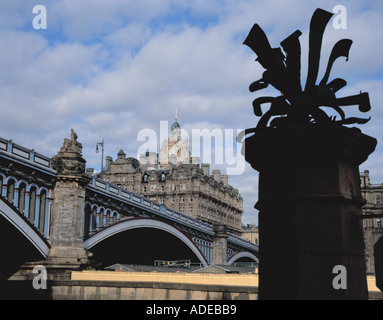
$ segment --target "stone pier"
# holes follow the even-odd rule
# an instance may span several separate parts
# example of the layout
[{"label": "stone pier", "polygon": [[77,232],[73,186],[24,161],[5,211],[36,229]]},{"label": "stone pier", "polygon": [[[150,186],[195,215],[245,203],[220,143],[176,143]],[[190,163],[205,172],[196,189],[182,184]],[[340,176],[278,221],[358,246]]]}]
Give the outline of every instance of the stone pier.
[{"label": "stone pier", "polygon": [[78,141],[76,133],[72,130],[71,139],[64,139],[64,143],[58,154],[54,157],[55,165],[57,172],[57,179],[53,195],[53,202],[51,222],[51,235],[50,239],[51,247],[49,257],[44,264],[48,269],[48,275],[53,274],[56,278],[61,273],[66,274],[71,270],[78,268],[87,263],[87,256],[83,246],[84,228],[85,187],[89,182],[90,178],[85,175],[85,160],[81,156],[82,146]]},{"label": "stone pier", "polygon": [[[363,234],[361,217],[363,201],[360,190],[359,167],[375,149],[376,140],[363,134],[357,128],[335,127],[323,127],[316,125],[304,125],[286,129],[267,129],[245,140],[245,158],[259,173],[259,200],[255,207],[259,210],[260,263],[259,264],[259,299],[368,299],[366,279]],[[335,266],[344,266],[345,273],[340,275]],[[343,281],[342,288],[337,287]]]},{"label": "stone pier", "polygon": [[226,264],[227,262],[227,239],[228,235],[227,233],[226,226],[221,224],[215,224],[214,227],[215,236],[212,245],[212,264]]}]

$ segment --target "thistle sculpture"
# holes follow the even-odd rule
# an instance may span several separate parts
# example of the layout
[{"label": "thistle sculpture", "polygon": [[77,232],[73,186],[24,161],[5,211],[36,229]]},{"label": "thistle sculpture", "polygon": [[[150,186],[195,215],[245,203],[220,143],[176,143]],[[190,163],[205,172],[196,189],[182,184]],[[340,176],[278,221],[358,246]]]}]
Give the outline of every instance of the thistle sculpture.
[{"label": "thistle sculpture", "polygon": [[[298,30],[281,42],[281,48],[272,48],[265,34],[257,23],[253,26],[244,43],[254,51],[259,58],[255,59],[266,69],[261,79],[252,83],[248,89],[252,92],[265,88],[270,84],[281,92],[281,96],[273,97],[267,96],[258,98],[253,101],[254,115],[261,117],[256,128],[245,130],[244,134],[258,131],[268,127],[275,128],[282,128],[301,123],[314,123],[320,125],[363,124],[371,119],[351,117],[347,118],[341,107],[357,105],[362,113],[371,110],[368,93],[362,93],[347,97],[337,98],[336,93],[348,83],[344,79],[338,78],[329,81],[330,73],[334,62],[340,57],[345,57],[348,61],[348,56],[352,41],[348,39],[339,40],[332,49],[324,76],[320,82],[316,84],[318,73],[322,41],[325,28],[333,14],[318,8],[314,13],[310,23],[308,69],[307,80],[303,91],[301,84],[301,51],[299,37],[302,33]],[[339,116],[330,116],[320,107],[329,107],[335,110]],[[263,113],[260,106],[266,103],[271,103],[269,110]]]},{"label": "thistle sculpture", "polygon": [[[310,25],[307,79],[303,90],[301,83],[301,49],[299,39],[301,32],[297,30],[281,42],[281,48],[271,48],[267,38],[262,29],[255,23],[244,43],[256,53],[258,62],[265,68],[262,78],[249,86],[251,92],[266,88],[269,84],[281,92],[281,96],[256,98],[253,103],[254,112],[260,119],[255,128],[245,130],[238,137],[238,141],[247,135],[242,146],[242,153],[249,164],[259,172],[258,201],[254,207],[259,210],[259,299],[368,299],[368,294],[365,271],[363,231],[361,222],[363,201],[360,189],[359,167],[375,149],[377,140],[365,135],[357,128],[349,128],[345,125],[365,124],[370,118],[346,117],[344,107],[357,106],[362,113],[370,110],[369,95],[364,93],[338,98],[336,93],[347,84],[341,77],[329,80],[333,64],[340,56],[347,59],[352,42],[349,38],[338,41],[333,47],[322,79],[317,83],[321,49],[324,31],[333,14],[318,8],[313,14]],[[335,267],[340,265],[347,269],[346,289],[338,290],[333,284]],[[262,104],[270,104],[268,110]]]}]

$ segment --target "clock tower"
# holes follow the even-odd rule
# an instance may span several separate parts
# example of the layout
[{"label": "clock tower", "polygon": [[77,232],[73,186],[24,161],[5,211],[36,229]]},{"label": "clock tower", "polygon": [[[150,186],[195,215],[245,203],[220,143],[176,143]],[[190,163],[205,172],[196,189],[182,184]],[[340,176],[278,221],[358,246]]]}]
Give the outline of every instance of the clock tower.
[{"label": "clock tower", "polygon": [[177,120],[177,108],[176,111],[175,120],[171,126],[170,134],[168,139],[163,142],[161,147],[160,154],[160,169],[169,169],[170,165],[189,164],[190,162],[190,158],[189,143],[188,138],[182,138],[181,133],[181,129],[180,125]]}]

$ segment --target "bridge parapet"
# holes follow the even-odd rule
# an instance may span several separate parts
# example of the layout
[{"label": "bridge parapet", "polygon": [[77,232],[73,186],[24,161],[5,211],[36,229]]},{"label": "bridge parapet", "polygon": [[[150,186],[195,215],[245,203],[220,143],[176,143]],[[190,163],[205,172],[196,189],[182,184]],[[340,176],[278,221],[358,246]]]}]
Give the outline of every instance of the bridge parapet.
[{"label": "bridge parapet", "polygon": [[[127,205],[135,210],[134,214],[156,218],[160,218],[177,225],[184,230],[188,229],[189,235],[200,249],[206,258],[208,262],[211,262],[211,251],[208,249],[212,247],[213,238],[216,236],[213,225],[190,217],[182,213],[139,195],[116,186],[106,181],[94,176],[87,187],[88,195],[86,201],[89,204],[96,199],[89,197],[89,192],[96,194],[98,198],[102,195],[110,199],[116,200]],[[228,233],[227,240],[227,258],[224,260],[227,261],[235,254],[242,251],[247,251],[258,254],[258,247],[247,240],[243,239]],[[116,210],[106,207],[98,206],[99,213],[102,209],[105,215],[108,210],[114,219],[105,219],[99,216],[94,224],[88,218],[89,228],[89,236],[102,228],[119,222],[122,217],[121,210]],[[102,222],[108,220],[107,224]]]},{"label": "bridge parapet", "polygon": [[11,140],[7,140],[0,137],[0,152],[8,155],[16,159],[20,158],[25,161],[26,160],[31,163],[35,165],[39,168],[49,169],[53,170],[53,162],[52,158],[47,157],[41,154],[36,152],[32,149],[28,149],[15,143]]},{"label": "bridge parapet", "polygon": [[0,138],[0,193],[10,204],[16,208],[18,212],[32,224],[45,238],[49,238],[50,232],[50,219],[52,200],[52,192],[56,176],[56,172],[52,167],[52,159],[43,155],[14,143],[13,141]]},{"label": "bridge parapet", "polygon": [[126,190],[101,179],[94,177],[93,178],[87,188],[89,190],[100,193],[100,190],[105,195],[127,204],[138,208],[148,213],[154,215],[154,217],[159,217],[167,219],[198,229],[211,235],[214,235],[213,225],[210,224],[197,219],[192,218],[184,214],[173,209],[169,208],[162,204],[157,203],[142,196]]},{"label": "bridge parapet", "polygon": [[[193,218],[166,206],[119,187],[99,178],[86,175],[85,170],[85,160],[81,155],[81,144],[77,142],[77,135],[72,131],[70,139],[64,139],[64,143],[58,155],[51,158],[19,145],[10,140],[0,138],[0,194],[12,204],[52,245],[50,260],[59,255],[57,250],[66,245],[72,247],[74,234],[77,238],[75,248],[80,250],[85,239],[101,229],[120,221],[127,217],[144,217],[160,220],[173,226],[184,233],[198,248],[208,263],[212,263],[212,243],[217,236],[213,225],[198,219]],[[226,239],[227,243],[227,258],[222,260],[227,261],[238,252],[246,251],[257,253],[258,247],[232,234],[228,234]],[[67,172],[71,167],[72,162],[79,163],[76,167],[79,172]],[[81,203],[75,204],[65,200],[70,199],[83,199]],[[69,220],[76,224],[75,230],[68,229],[72,222],[67,226]],[[71,215],[71,219],[63,218],[64,210],[66,215]],[[73,258],[78,259],[78,251]],[[55,211],[53,204],[55,198]]]},{"label": "bridge parapet", "polygon": [[228,241],[240,246],[247,249],[251,251],[258,252],[258,246],[252,243],[248,240],[247,240],[231,235],[228,236]]}]

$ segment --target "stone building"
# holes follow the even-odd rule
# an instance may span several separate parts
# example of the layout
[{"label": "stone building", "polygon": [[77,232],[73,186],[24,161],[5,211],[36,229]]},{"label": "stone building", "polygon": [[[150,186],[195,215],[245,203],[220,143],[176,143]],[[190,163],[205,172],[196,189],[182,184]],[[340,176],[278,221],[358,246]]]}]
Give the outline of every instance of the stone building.
[{"label": "stone building", "polygon": [[374,251],[374,245],[379,238],[383,236],[383,228],[382,224],[383,216],[383,184],[370,184],[369,171],[365,170],[362,174],[360,172],[362,197],[365,199],[366,203],[363,208],[363,213],[365,216],[363,220],[363,224],[365,244],[366,266],[367,274],[375,274]]},{"label": "stone building", "polygon": [[188,140],[181,137],[181,128],[176,118],[171,127],[169,139],[164,141],[160,150],[160,158],[157,153],[149,152],[144,155],[140,155],[140,161],[132,157],[127,157],[123,150],[120,150],[115,161],[110,157],[106,157],[106,167],[99,175],[109,182],[133,192],[143,195],[147,198],[183,213],[191,217],[214,224],[224,224],[230,232],[236,235],[241,235],[241,222],[243,211],[243,200],[238,191],[229,184],[227,175],[221,174],[220,170],[213,170],[210,174],[210,164],[200,163],[199,158],[190,156]]},{"label": "stone building", "polygon": [[[198,158],[191,159],[189,148],[189,143],[187,138],[182,138],[181,133],[181,128],[177,120],[177,115],[176,115],[174,123],[172,124],[169,139],[164,141],[161,147],[160,154],[160,169],[170,169],[171,165],[188,164],[193,160],[196,164],[200,163]],[[144,155],[141,159],[142,164],[148,163],[149,165],[154,163],[156,166],[157,164],[155,159],[147,159]]]},{"label": "stone building", "polygon": [[242,225],[242,238],[246,240],[248,240],[252,243],[259,245],[259,227],[254,224],[248,224],[246,225]]}]

